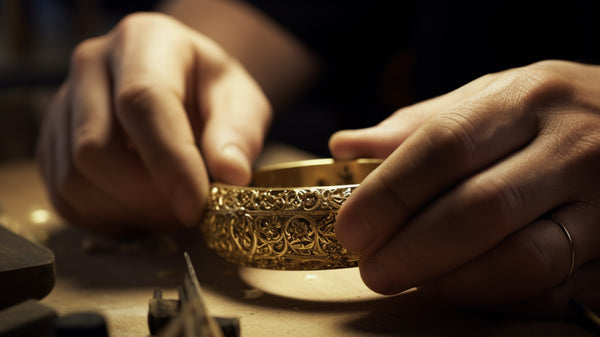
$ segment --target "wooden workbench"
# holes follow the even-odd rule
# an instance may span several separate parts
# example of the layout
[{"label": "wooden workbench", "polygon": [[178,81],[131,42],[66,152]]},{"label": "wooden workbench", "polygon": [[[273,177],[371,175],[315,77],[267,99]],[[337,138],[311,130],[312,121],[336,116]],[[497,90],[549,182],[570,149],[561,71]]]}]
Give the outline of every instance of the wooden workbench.
[{"label": "wooden workbench", "polygon": [[33,161],[0,164],[0,205],[4,219],[13,230],[52,249],[56,256],[56,286],[42,302],[57,309],[60,314],[83,310],[91,310],[105,314],[111,336],[149,336],[146,320],[148,302],[155,288],[164,288],[166,297],[175,297],[175,289],[180,283],[184,270],[183,251],[189,251],[206,295],[206,301],[212,314],[220,316],[234,316],[240,318],[242,337],[267,336],[496,336],[595,336],[577,322],[517,319],[439,307],[424,300],[414,291],[392,297],[385,297],[374,294],[362,285],[356,269],[315,272],[293,271],[270,271],[241,268],[223,261],[207,249],[197,229],[189,230],[169,236],[146,237],[129,242],[118,242],[97,236],[65,224],[52,212]]}]

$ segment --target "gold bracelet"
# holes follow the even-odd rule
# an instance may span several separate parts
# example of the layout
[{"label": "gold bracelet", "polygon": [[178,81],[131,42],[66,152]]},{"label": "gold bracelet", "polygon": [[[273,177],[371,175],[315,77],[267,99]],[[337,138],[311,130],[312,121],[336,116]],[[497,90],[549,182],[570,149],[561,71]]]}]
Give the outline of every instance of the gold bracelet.
[{"label": "gold bracelet", "polygon": [[338,161],[331,159],[317,159],[270,166],[254,172],[251,187],[243,187],[214,183],[211,187],[208,204],[201,227],[203,235],[209,247],[227,261],[251,267],[291,270],[314,270],[352,267],[358,265],[358,257],[346,251],[335,238],[334,226],[336,215],[342,204],[363,179],[382,162],[377,159],[361,159],[349,161]]}]

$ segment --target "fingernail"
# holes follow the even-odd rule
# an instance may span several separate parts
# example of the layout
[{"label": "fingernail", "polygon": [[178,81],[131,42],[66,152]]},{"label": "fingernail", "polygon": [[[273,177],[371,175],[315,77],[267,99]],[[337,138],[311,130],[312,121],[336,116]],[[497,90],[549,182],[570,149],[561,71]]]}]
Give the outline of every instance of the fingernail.
[{"label": "fingernail", "polygon": [[336,237],[343,247],[352,252],[359,255],[369,247],[374,239],[374,233],[372,228],[367,221],[361,221],[355,217],[342,215],[336,220]]},{"label": "fingernail", "polygon": [[[229,162],[234,164],[240,170],[235,174],[229,174],[227,178],[227,182],[235,184],[244,185],[249,182],[248,181],[251,170],[251,165],[246,155],[238,146],[229,144],[225,146],[222,150],[222,154]],[[243,175],[239,175],[240,171],[243,172]]]},{"label": "fingernail", "polygon": [[378,293],[385,294],[391,294],[393,291],[393,281],[389,275],[380,263],[376,258],[365,258],[360,261],[360,272],[364,283],[372,290]]}]

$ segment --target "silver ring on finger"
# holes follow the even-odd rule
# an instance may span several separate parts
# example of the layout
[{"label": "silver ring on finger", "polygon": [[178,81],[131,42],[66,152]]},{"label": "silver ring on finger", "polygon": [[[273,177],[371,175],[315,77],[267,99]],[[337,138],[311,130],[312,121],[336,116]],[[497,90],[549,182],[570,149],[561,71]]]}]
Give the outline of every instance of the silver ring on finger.
[{"label": "silver ring on finger", "polygon": [[569,270],[566,277],[565,278],[562,282],[563,283],[570,279],[573,273],[575,264],[575,251],[573,239],[570,233],[563,223],[554,217],[550,216],[546,219],[550,220],[559,226],[561,230],[565,235],[567,239],[569,245],[570,251],[570,263]]}]

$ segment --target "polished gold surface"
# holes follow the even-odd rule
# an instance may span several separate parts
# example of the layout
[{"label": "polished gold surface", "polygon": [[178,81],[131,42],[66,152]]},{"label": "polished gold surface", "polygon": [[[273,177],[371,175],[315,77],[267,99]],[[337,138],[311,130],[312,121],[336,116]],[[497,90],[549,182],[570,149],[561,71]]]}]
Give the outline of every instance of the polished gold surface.
[{"label": "polished gold surface", "polygon": [[254,172],[251,186],[258,187],[305,187],[326,186],[347,185],[358,184],[374,169],[383,161],[378,159],[335,160],[330,158],[322,159],[314,159],[275,164],[262,167]]},{"label": "polished gold surface", "polygon": [[226,260],[247,266],[272,269],[299,270],[313,270],[352,267],[358,265],[358,257],[346,251],[336,239],[334,227],[336,215],[343,203],[366,175],[379,165],[380,160],[364,159],[349,161],[335,161],[331,159],[319,159],[277,165],[264,168],[254,173],[252,187],[231,186],[222,184],[212,184],[208,206],[201,227],[203,235],[209,247]]}]

